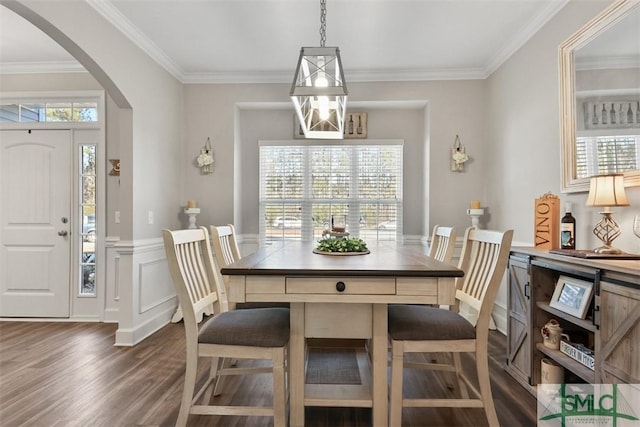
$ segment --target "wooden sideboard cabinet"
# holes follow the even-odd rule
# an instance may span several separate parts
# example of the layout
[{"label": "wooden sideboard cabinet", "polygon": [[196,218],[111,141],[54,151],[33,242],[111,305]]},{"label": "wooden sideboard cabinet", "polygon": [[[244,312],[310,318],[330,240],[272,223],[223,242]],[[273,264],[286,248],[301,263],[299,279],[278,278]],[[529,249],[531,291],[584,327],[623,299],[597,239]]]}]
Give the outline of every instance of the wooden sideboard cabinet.
[{"label": "wooden sideboard cabinet", "polygon": [[[622,260],[588,259],[552,254],[547,251],[515,246],[511,251],[509,263],[508,288],[507,356],[505,368],[514,378],[533,393],[540,382],[542,358],[550,358],[565,368],[565,382],[612,383],[640,383],[640,260]],[[593,283],[593,293],[585,320],[549,306],[560,275]],[[540,329],[552,319],[558,320],[564,332],[571,337],[571,341],[582,343],[594,351],[595,369],[592,370],[562,353],[544,346]]]}]

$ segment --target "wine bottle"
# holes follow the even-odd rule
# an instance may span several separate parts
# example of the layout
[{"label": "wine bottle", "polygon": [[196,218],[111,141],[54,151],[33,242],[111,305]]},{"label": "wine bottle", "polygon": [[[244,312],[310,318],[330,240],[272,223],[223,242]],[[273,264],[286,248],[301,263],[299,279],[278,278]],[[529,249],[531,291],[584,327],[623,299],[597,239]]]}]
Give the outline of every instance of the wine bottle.
[{"label": "wine bottle", "polygon": [[361,116],[358,116],[358,122],[357,131],[356,129],[357,134],[362,134],[363,128],[362,130]]},{"label": "wine bottle", "polygon": [[352,117],[352,115],[350,115],[350,119],[348,123],[348,132],[349,134],[353,134],[354,132],[354,123]]},{"label": "wine bottle", "polygon": [[572,207],[572,203],[565,203],[565,214],[561,221],[561,225],[560,230],[561,234],[560,238],[561,242],[561,249],[575,249],[575,228],[576,222],[575,218],[571,214]]},{"label": "wine bottle", "polygon": [[629,124],[633,123],[633,114],[631,106],[631,103],[628,104],[627,117],[627,124]]},{"label": "wine bottle", "polygon": [[616,115],[614,107],[614,106],[613,102],[611,105],[610,114],[610,122],[611,124],[615,124],[616,122]]},{"label": "wine bottle", "polygon": [[601,123],[604,124],[602,125],[607,124],[607,111],[604,103],[603,106],[601,113]]},{"label": "wine bottle", "polygon": [[640,124],[640,101],[637,101],[636,112],[636,124]]},{"label": "wine bottle", "polygon": [[598,118],[596,109],[596,105],[594,103],[593,108],[592,126],[593,125],[597,125],[598,123]]}]

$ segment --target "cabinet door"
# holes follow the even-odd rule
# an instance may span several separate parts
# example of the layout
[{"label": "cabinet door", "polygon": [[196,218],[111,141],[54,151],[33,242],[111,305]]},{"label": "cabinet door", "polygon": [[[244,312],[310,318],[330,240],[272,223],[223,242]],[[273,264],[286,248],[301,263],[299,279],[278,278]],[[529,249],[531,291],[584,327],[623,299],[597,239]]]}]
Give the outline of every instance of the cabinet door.
[{"label": "cabinet door", "polygon": [[506,369],[516,380],[525,385],[531,385],[532,365],[532,349],[530,325],[531,325],[531,309],[529,261],[528,257],[520,257],[512,255],[509,261],[508,294],[507,348],[507,356]]},{"label": "cabinet door", "polygon": [[596,340],[596,369],[599,374],[599,383],[625,383],[636,384],[640,383],[640,357],[637,352],[640,347],[640,289],[611,284],[605,281],[601,282],[600,303],[601,317],[599,339]]}]

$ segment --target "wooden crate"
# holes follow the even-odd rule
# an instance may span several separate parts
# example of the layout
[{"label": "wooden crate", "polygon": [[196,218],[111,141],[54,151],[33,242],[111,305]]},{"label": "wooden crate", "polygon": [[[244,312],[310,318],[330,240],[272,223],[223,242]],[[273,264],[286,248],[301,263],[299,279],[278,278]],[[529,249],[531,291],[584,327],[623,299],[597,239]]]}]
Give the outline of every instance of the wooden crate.
[{"label": "wooden crate", "polygon": [[547,193],[539,198],[535,199],[534,222],[534,245],[536,249],[556,249],[560,247],[559,236],[560,238],[560,217],[559,198],[551,193]]}]

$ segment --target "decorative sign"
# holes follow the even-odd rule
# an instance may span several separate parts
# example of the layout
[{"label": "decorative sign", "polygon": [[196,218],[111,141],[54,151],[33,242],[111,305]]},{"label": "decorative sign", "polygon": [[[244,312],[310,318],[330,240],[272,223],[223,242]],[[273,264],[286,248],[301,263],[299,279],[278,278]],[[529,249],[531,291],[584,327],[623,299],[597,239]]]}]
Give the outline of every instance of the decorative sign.
[{"label": "decorative sign", "polygon": [[109,173],[109,175],[115,176],[119,176],[120,174],[120,159],[111,159],[109,160],[112,166],[112,170]]},{"label": "decorative sign", "polygon": [[555,249],[559,248],[559,198],[551,193],[548,193],[535,200],[534,225],[534,245],[536,249]]}]

